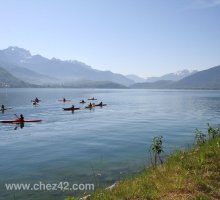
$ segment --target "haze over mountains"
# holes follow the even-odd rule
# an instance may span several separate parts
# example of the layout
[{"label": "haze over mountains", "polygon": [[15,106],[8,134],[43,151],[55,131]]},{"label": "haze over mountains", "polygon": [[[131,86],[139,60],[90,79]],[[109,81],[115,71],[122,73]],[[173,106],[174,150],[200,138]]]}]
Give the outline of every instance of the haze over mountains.
[{"label": "haze over mountains", "polygon": [[219,66],[213,67],[209,69],[201,71],[191,74],[191,75],[179,80],[180,81],[163,80],[152,82],[139,83],[132,85],[132,88],[159,89],[220,89],[220,64]]},{"label": "haze over mountains", "polygon": [[190,88],[195,89],[220,89],[220,64],[219,66],[213,67],[209,69],[205,70],[199,72],[184,78],[180,80],[171,86],[180,89],[186,89]]},{"label": "haze over mountains", "polygon": [[184,70],[178,71],[174,73],[169,73],[161,76],[155,77],[142,78],[136,75],[132,74],[125,76],[128,78],[132,80],[136,83],[140,83],[147,82],[152,83],[157,81],[161,81],[165,80],[170,81],[176,81],[180,80],[197,72],[199,71],[195,70],[192,70],[192,71],[185,69]]},{"label": "haze over mountains", "polygon": [[6,70],[4,68],[0,67],[0,87],[31,87],[31,85],[26,83],[23,81],[22,81],[15,77]]},{"label": "haze over mountains", "polygon": [[49,59],[39,55],[33,55],[27,50],[17,47],[8,47],[8,48],[0,51],[0,87],[65,87],[88,88],[136,88],[159,89],[220,89],[220,66],[218,66],[205,70],[199,72],[195,70],[191,71],[185,69],[179,72],[166,74],[160,77],[142,78],[136,75],[128,75],[126,76],[108,71],[97,70],[79,61],[64,61],[55,58]]},{"label": "haze over mountains", "polygon": [[197,70],[192,70],[192,71],[185,69],[181,71],[177,71],[176,73],[169,73],[159,77],[150,77],[146,79],[146,82],[154,82],[162,80],[177,81],[178,81],[186,77],[198,72]]},{"label": "haze over mountains", "polygon": [[75,84],[80,82],[81,84],[85,81],[100,81],[104,81],[113,82],[121,85],[128,86],[135,82],[120,74],[113,73],[109,71],[103,71],[97,70],[81,62],[77,61],[63,61],[55,58],[49,59],[44,57],[40,55],[33,55],[28,51],[24,49],[16,47],[10,47],[0,51],[0,64],[7,70],[19,79],[24,80],[30,83],[39,85],[52,84],[68,85]]},{"label": "haze over mountains", "polygon": [[146,82],[146,79],[144,78],[142,78],[134,74],[130,74],[125,76],[128,78],[129,78],[129,79],[134,81],[135,83],[139,83]]}]

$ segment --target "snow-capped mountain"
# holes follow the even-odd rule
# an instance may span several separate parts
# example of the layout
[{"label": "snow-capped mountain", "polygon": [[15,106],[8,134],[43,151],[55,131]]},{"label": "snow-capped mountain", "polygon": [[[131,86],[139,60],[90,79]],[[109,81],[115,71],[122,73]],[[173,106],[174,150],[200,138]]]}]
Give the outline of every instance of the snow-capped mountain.
[{"label": "snow-capped mountain", "polygon": [[169,73],[159,77],[150,77],[146,79],[146,82],[154,82],[162,80],[177,81],[178,81],[186,77],[196,73],[199,71],[195,70],[191,70],[183,69],[185,70],[178,71],[174,73]]},{"label": "snow-capped mountain", "polygon": [[[220,65],[208,69],[197,72],[185,77],[178,81],[165,80],[161,80],[153,82],[137,83],[130,87],[133,88],[152,89],[212,89],[219,90],[220,88]],[[184,70],[186,72],[178,72],[179,75],[188,75],[188,72]]]}]

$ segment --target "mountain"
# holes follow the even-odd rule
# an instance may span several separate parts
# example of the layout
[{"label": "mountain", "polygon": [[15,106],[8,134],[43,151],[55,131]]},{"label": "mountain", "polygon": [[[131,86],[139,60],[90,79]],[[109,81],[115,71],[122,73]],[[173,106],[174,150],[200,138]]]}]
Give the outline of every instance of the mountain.
[{"label": "mountain", "polygon": [[[24,49],[17,47],[9,47],[6,49],[0,51],[0,64],[2,63],[8,67],[13,66],[20,68],[17,70],[30,70],[24,74],[32,73],[32,77],[28,79],[39,80],[44,80],[43,82],[49,83],[54,82],[55,84],[62,83],[69,83],[67,84],[73,83],[77,81],[83,80],[98,81],[105,81],[114,82],[123,85],[128,86],[133,84],[135,82],[120,74],[113,73],[109,71],[103,71],[97,70],[81,62],[77,61],[63,61],[59,59],[54,58],[50,59],[44,57],[40,55],[33,55],[28,51]],[[21,74],[12,74],[24,79]],[[15,73],[14,70],[10,70],[11,73]]]},{"label": "mountain", "polygon": [[151,82],[137,83],[131,86],[130,88],[135,89],[167,89],[171,87],[171,85],[175,82],[168,80],[158,80],[160,81]]},{"label": "mountain", "polygon": [[144,83],[138,83],[131,86],[131,88],[137,88],[156,89],[220,89],[220,64],[219,66],[213,67],[209,69],[197,72],[178,81],[166,81],[164,80],[158,81],[151,83],[146,82]]},{"label": "mountain", "polygon": [[186,69],[185,70],[179,71],[175,73],[169,73],[159,77],[151,77],[147,78],[146,82],[154,82],[162,80],[164,80],[177,81],[182,79],[193,74],[197,73],[199,71],[195,70],[190,71]]},{"label": "mountain", "polygon": [[[123,89],[128,88],[124,86],[119,84],[107,81],[96,81],[80,80],[82,81],[77,81],[73,83],[69,84],[61,85],[49,85],[49,87],[59,87],[70,88],[68,87],[75,88],[118,88]],[[30,87],[39,87],[39,86],[27,83],[23,81],[22,81],[14,76],[2,67],[0,67],[0,88],[11,87],[19,88],[20,87],[25,87],[23,88]]]},{"label": "mountain", "polygon": [[5,87],[30,87],[33,86],[29,84],[22,81],[15,77],[2,67],[0,67],[0,88]]},{"label": "mountain", "polygon": [[146,79],[145,79],[133,74],[128,74],[130,75],[126,75],[127,78],[135,82],[136,83],[141,83],[146,81]]},{"label": "mountain", "polygon": [[219,66],[213,67],[209,69],[198,72],[192,75],[182,79],[172,85],[173,88],[182,89],[220,89],[220,64]]},{"label": "mountain", "polygon": [[107,81],[99,81],[83,80],[79,80],[81,81],[76,81],[73,83],[62,85],[61,86],[61,87],[70,88],[103,88],[114,89],[112,88],[117,89],[125,89],[128,87],[118,84],[119,83],[115,83]]},{"label": "mountain", "polygon": [[26,68],[18,66],[14,64],[11,64],[7,62],[4,62],[0,60],[0,62],[1,66],[16,77],[20,79],[21,80],[26,80],[24,81],[31,84],[42,85],[49,84],[53,84],[57,82],[58,82],[58,80],[54,78],[43,75],[35,72]]}]

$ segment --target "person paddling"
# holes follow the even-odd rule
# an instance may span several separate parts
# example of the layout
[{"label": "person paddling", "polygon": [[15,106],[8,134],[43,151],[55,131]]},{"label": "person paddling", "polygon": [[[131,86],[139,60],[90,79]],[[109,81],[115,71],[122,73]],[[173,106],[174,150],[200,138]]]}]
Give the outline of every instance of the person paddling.
[{"label": "person paddling", "polygon": [[99,105],[102,106],[103,106],[103,102],[101,101]]},{"label": "person paddling", "polygon": [[67,99],[63,98],[63,102],[66,102],[66,100]]},{"label": "person paddling", "polygon": [[19,118],[15,113],[15,117],[16,116],[18,121],[24,122],[24,118],[23,114],[20,114]]},{"label": "person paddling", "polygon": [[39,101],[39,100],[36,96],[35,101],[37,104]]},{"label": "person paddling", "polygon": [[1,110],[4,111],[5,109],[5,107],[2,103]]},{"label": "person paddling", "polygon": [[23,114],[20,114],[20,118],[19,119],[20,121],[24,121],[24,117]]},{"label": "person paddling", "polygon": [[80,103],[85,103],[85,101],[83,100],[81,100]]}]

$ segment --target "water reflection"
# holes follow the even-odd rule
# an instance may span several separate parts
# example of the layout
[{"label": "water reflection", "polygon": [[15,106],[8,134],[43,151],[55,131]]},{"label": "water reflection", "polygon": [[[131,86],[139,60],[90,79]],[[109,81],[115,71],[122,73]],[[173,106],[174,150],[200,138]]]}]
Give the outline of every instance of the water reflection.
[{"label": "water reflection", "polygon": [[16,123],[16,125],[14,129],[15,130],[19,129],[17,128],[23,129],[24,127],[24,122],[20,122],[22,123]]}]

